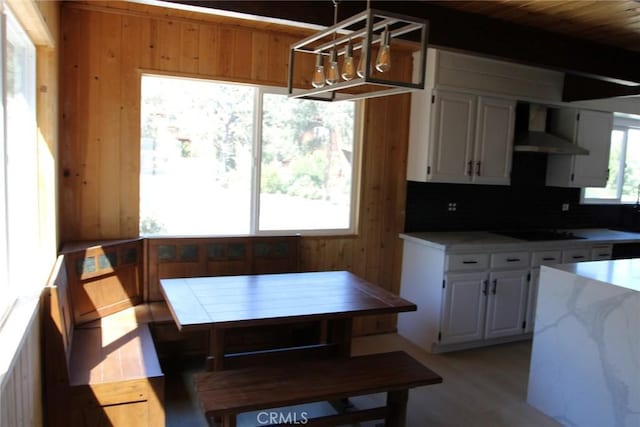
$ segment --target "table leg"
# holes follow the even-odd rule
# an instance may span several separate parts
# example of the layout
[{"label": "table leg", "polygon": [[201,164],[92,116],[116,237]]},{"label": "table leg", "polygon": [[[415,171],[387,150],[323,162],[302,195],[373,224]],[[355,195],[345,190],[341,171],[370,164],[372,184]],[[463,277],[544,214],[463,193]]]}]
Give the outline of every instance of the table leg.
[{"label": "table leg", "polygon": [[344,318],[340,319],[334,319],[331,323],[331,342],[337,345],[336,355],[339,357],[351,357],[351,351],[352,329],[353,322],[352,318]]},{"label": "table leg", "polygon": [[218,371],[224,369],[224,344],[225,328],[217,328],[213,327],[210,331],[209,338],[209,354],[207,360],[206,369],[209,371]]},{"label": "table leg", "polygon": [[390,391],[387,394],[387,406],[390,410],[390,414],[385,421],[385,426],[392,427],[404,427],[406,424],[406,413],[409,389],[402,390]]}]

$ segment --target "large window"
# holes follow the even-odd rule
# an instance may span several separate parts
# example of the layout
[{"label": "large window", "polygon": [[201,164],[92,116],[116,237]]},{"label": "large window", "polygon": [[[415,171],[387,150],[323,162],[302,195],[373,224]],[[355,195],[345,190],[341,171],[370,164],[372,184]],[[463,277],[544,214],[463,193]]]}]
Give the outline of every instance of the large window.
[{"label": "large window", "polygon": [[0,116],[0,125],[2,129],[0,188],[0,202],[3,206],[0,210],[0,321],[17,294],[24,293],[35,286],[40,270],[35,266],[31,265],[33,248],[37,248],[40,237],[38,210],[38,168],[35,105],[35,47],[15,18],[6,7],[2,12],[1,30],[4,55],[1,62],[2,72],[2,80],[3,110]]},{"label": "large window", "polygon": [[201,80],[151,75],[143,75],[141,89],[141,161],[140,196],[140,235],[235,235],[290,232],[309,233],[352,233],[355,227],[358,152],[357,148],[358,104],[348,101],[334,103],[306,100],[294,100],[271,89]]},{"label": "large window", "polygon": [[614,128],[611,135],[609,166],[609,178],[607,184],[604,188],[585,188],[583,198],[584,203],[636,203],[640,194],[640,119],[635,119],[628,117],[616,117],[614,121]]}]

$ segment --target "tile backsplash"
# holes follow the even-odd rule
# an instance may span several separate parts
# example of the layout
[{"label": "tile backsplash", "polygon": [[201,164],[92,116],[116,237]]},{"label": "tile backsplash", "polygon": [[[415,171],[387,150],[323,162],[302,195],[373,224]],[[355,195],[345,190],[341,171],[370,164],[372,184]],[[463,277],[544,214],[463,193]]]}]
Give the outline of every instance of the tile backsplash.
[{"label": "tile backsplash", "polygon": [[[640,227],[640,216],[634,206],[604,205],[580,205],[580,188],[548,187],[544,185],[546,170],[546,154],[514,153],[512,172],[512,184],[508,186],[496,186],[465,184],[451,184],[407,182],[407,197],[405,227],[405,232],[465,230],[500,230],[534,228],[573,228],[592,227],[615,228],[624,227],[632,229]],[[568,206],[568,210],[563,210],[563,205]]]}]

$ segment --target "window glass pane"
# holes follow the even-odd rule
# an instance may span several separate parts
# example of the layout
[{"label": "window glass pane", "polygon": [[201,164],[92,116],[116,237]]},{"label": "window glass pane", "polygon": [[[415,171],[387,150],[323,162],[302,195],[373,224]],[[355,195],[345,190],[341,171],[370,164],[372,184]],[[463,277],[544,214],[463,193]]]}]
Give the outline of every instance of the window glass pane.
[{"label": "window glass pane", "polygon": [[621,184],[620,181],[622,179],[621,168],[623,144],[624,140],[625,132],[617,129],[612,131],[611,139],[609,163],[609,177],[607,184],[604,188],[596,188],[594,187],[585,189],[585,198],[602,199],[606,199],[615,200],[619,198],[618,190]]},{"label": "window glass pane", "polygon": [[259,230],[310,230],[349,229],[351,225],[351,206],[354,147],[354,131],[355,103],[346,101],[334,103],[305,100],[289,99],[283,95],[265,94],[263,98],[262,143]]},{"label": "window glass pane", "polygon": [[6,177],[7,231],[9,284],[16,292],[25,292],[27,288],[43,284],[36,282],[42,272],[34,266],[32,254],[39,246],[39,203],[38,170],[35,107],[35,48],[26,34],[11,14],[7,10],[6,55],[5,61],[6,123]]},{"label": "window glass pane", "polygon": [[213,83],[209,81],[143,75],[141,95],[141,167],[140,190],[140,235],[179,235],[248,234],[250,230],[254,87]]},{"label": "window glass pane", "polygon": [[622,203],[635,203],[638,199],[640,180],[640,129],[629,128],[627,135],[627,144],[626,161],[624,177],[624,183],[622,191]]}]

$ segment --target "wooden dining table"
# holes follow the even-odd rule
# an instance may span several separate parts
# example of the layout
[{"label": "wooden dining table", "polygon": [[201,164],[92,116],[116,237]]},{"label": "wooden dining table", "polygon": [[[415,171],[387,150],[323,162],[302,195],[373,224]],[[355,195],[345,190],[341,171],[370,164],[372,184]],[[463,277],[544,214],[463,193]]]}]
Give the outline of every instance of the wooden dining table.
[{"label": "wooden dining table", "polygon": [[[275,359],[282,361],[291,358],[350,357],[353,317],[388,314],[417,310],[416,305],[347,271],[314,272],[228,276],[161,279],[160,287],[176,325],[180,331],[209,330],[208,370],[220,370],[229,368],[231,358],[250,359],[244,364],[259,363]],[[231,354],[225,346],[225,333],[232,329],[302,323],[316,321],[322,323],[324,332],[318,342],[302,346],[294,346],[242,354]]]}]

